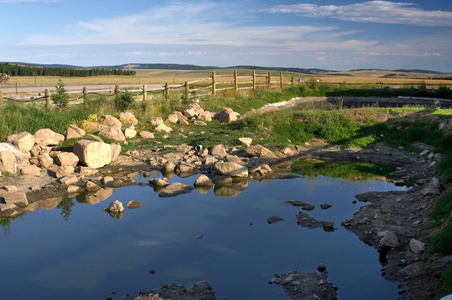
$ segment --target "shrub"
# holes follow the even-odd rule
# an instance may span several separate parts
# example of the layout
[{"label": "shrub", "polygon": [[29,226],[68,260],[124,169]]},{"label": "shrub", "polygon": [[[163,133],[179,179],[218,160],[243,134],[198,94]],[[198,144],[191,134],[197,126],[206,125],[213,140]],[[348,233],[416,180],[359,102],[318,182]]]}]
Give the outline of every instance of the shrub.
[{"label": "shrub", "polygon": [[134,106],[134,102],[135,100],[131,92],[130,92],[126,90],[125,92],[115,98],[115,105],[116,109],[120,111],[124,111],[130,109],[132,109]]},{"label": "shrub", "polygon": [[64,84],[61,79],[60,79],[55,87],[56,87],[56,93],[52,94],[51,97],[51,98],[55,105],[56,105],[60,108],[64,108],[67,107],[70,95],[68,94],[67,93],[65,87],[64,89]]}]

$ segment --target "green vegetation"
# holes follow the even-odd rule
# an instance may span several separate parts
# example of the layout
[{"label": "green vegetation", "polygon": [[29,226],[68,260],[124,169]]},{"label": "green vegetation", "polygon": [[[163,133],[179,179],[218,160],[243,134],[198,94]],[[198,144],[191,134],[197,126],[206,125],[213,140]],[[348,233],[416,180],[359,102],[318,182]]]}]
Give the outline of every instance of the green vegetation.
[{"label": "green vegetation", "polygon": [[115,69],[98,68],[86,69],[78,69],[62,67],[55,68],[53,67],[35,67],[25,66],[14,64],[4,63],[0,63],[0,73],[5,73],[11,76],[52,76],[75,77],[100,76],[109,75],[134,75],[137,73],[131,70]]},{"label": "green vegetation", "polygon": [[429,214],[428,216],[432,221],[432,226],[435,227],[440,226],[442,223],[443,219],[448,217],[452,211],[452,192],[448,192],[440,196],[437,200],[436,206],[434,208]]},{"label": "green vegetation", "polygon": [[442,293],[439,295],[438,299],[439,299],[448,295],[452,294],[452,263],[449,263],[443,271],[442,273],[442,277],[445,283],[443,289]]},{"label": "green vegetation", "polygon": [[361,163],[345,162],[337,163],[329,161],[301,160],[290,166],[294,169],[302,169],[295,172],[301,174],[316,175],[314,176],[320,175],[337,178],[345,179],[351,181],[355,181],[370,180],[378,176],[386,176],[395,170],[395,167],[387,165],[382,165],[367,163]]},{"label": "green vegetation", "polygon": [[64,84],[61,79],[58,82],[57,86],[56,84],[56,93],[52,94],[51,97],[52,101],[60,108],[65,108],[67,107],[70,95],[67,93],[65,87],[64,89]]}]

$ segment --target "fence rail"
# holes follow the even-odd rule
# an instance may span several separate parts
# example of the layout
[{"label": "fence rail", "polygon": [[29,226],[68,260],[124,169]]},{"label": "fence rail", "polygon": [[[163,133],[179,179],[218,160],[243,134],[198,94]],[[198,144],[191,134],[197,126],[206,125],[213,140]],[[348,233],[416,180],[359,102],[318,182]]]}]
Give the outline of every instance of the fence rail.
[{"label": "fence rail", "polygon": [[[170,96],[170,91],[176,91],[187,99],[195,97],[210,95],[215,95],[217,91],[254,89],[262,87],[270,88],[283,88],[284,85],[294,85],[294,77],[292,76],[289,81],[284,82],[283,72],[280,72],[279,76],[272,76],[271,72],[264,74],[257,74],[254,70],[250,76],[238,76],[236,71],[230,75],[217,75],[214,70],[210,77],[191,81],[187,81],[182,84],[174,84],[170,85],[167,81],[161,88],[153,88],[149,89],[145,84],[140,88],[129,88],[121,89],[120,85],[115,85],[114,89],[101,89],[88,91],[88,87],[84,87],[80,90],[67,91],[67,93],[76,96],[69,100],[70,103],[86,103],[88,95],[99,95],[115,97],[126,91],[133,93],[136,99],[146,101],[149,94],[161,94],[167,98]],[[51,108],[51,89],[44,89],[44,96],[39,95],[19,98],[4,97],[0,88],[0,109],[2,109],[4,100],[24,103],[40,101],[44,101],[46,108]]]},{"label": "fence rail", "polygon": [[[125,88],[121,89],[120,85],[115,85],[114,88],[91,90],[89,92],[87,87],[83,87],[81,90],[67,91],[68,94],[74,95],[73,99],[69,99],[70,103],[87,103],[89,95],[101,95],[109,97],[115,97],[126,91],[133,92],[135,100],[141,100],[145,101],[154,94],[160,94],[167,98],[173,93],[177,93],[187,99],[195,97],[210,95],[215,95],[217,91],[235,90],[234,91],[262,88],[270,89],[275,88],[281,89],[285,86],[293,86],[296,81],[300,82],[303,80],[292,76],[285,80],[283,72],[279,72],[279,76],[273,76],[272,72],[262,73],[257,73],[254,71],[248,76],[239,76],[235,69],[232,74],[218,75],[213,71],[210,77],[187,81],[181,84],[170,84],[167,82],[158,88],[148,88],[147,85],[131,85],[133,88]],[[0,88],[0,110],[2,109],[4,100],[24,103],[40,101],[44,101],[47,109],[51,107],[51,89],[45,89],[44,96],[31,96],[19,98],[9,98],[3,96],[3,92]],[[390,86],[407,86],[406,82],[405,84],[391,83]],[[340,86],[345,83],[329,83],[336,86]],[[378,86],[385,86],[383,82],[375,84]],[[363,83],[351,84],[352,85],[364,85]]]}]

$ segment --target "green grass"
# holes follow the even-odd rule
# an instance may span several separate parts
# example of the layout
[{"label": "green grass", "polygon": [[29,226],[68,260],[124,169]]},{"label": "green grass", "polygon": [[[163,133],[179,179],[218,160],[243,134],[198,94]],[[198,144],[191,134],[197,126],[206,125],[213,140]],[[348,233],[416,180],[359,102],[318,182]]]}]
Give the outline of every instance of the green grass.
[{"label": "green grass", "polygon": [[442,291],[438,298],[439,299],[448,295],[452,294],[452,263],[449,263],[443,271],[441,275],[445,283]]},{"label": "green grass", "polygon": [[452,211],[452,192],[448,192],[440,196],[437,200],[437,202],[435,206],[432,211],[428,214],[428,216],[433,222],[432,226],[435,227],[441,225],[443,219],[448,217]]},{"label": "green grass", "polygon": [[434,236],[431,242],[427,247],[426,252],[427,255],[432,255],[435,253],[441,253],[445,255],[449,255],[452,254],[452,223],[447,225],[444,228]]}]

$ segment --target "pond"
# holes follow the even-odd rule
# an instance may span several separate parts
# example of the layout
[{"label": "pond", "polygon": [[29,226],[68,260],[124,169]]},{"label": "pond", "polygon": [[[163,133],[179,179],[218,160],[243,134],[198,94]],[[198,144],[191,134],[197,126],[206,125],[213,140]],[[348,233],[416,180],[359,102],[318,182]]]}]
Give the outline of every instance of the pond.
[{"label": "pond", "polygon": [[[1,294],[3,299],[104,299],[108,296],[119,300],[128,293],[136,294],[141,290],[158,288],[163,284],[173,282],[189,286],[193,283],[206,280],[212,285],[218,299],[287,299],[280,286],[267,284],[276,274],[294,271],[313,273],[321,262],[327,266],[328,280],[338,287],[339,299],[398,299],[397,284],[383,279],[377,250],[365,244],[339,224],[354,214],[364,203],[352,203],[356,194],[368,191],[384,191],[402,189],[387,182],[375,181],[350,181],[322,176],[295,174],[288,178],[258,182],[250,181],[231,191],[214,189],[197,191],[171,198],[162,198],[147,184],[139,184],[105,191],[109,197],[103,201],[82,197],[40,201],[38,208],[10,221],[0,233]],[[297,225],[295,216],[302,208],[289,205],[286,200],[301,200],[315,205],[315,209],[306,213],[319,220],[333,220],[337,230],[328,233],[321,228],[309,229]],[[120,219],[115,219],[103,210],[114,200],[120,200],[125,206],[131,200],[143,202],[145,206],[135,209],[126,209]],[[192,185],[198,176],[183,178],[175,176],[170,181]],[[267,217],[279,215],[284,221],[268,224]],[[149,182],[140,174],[134,179],[139,183]],[[326,210],[319,208],[325,202],[333,206]],[[214,194],[229,195],[235,197],[221,197]],[[153,176],[160,177],[160,173],[154,171]]]}]

